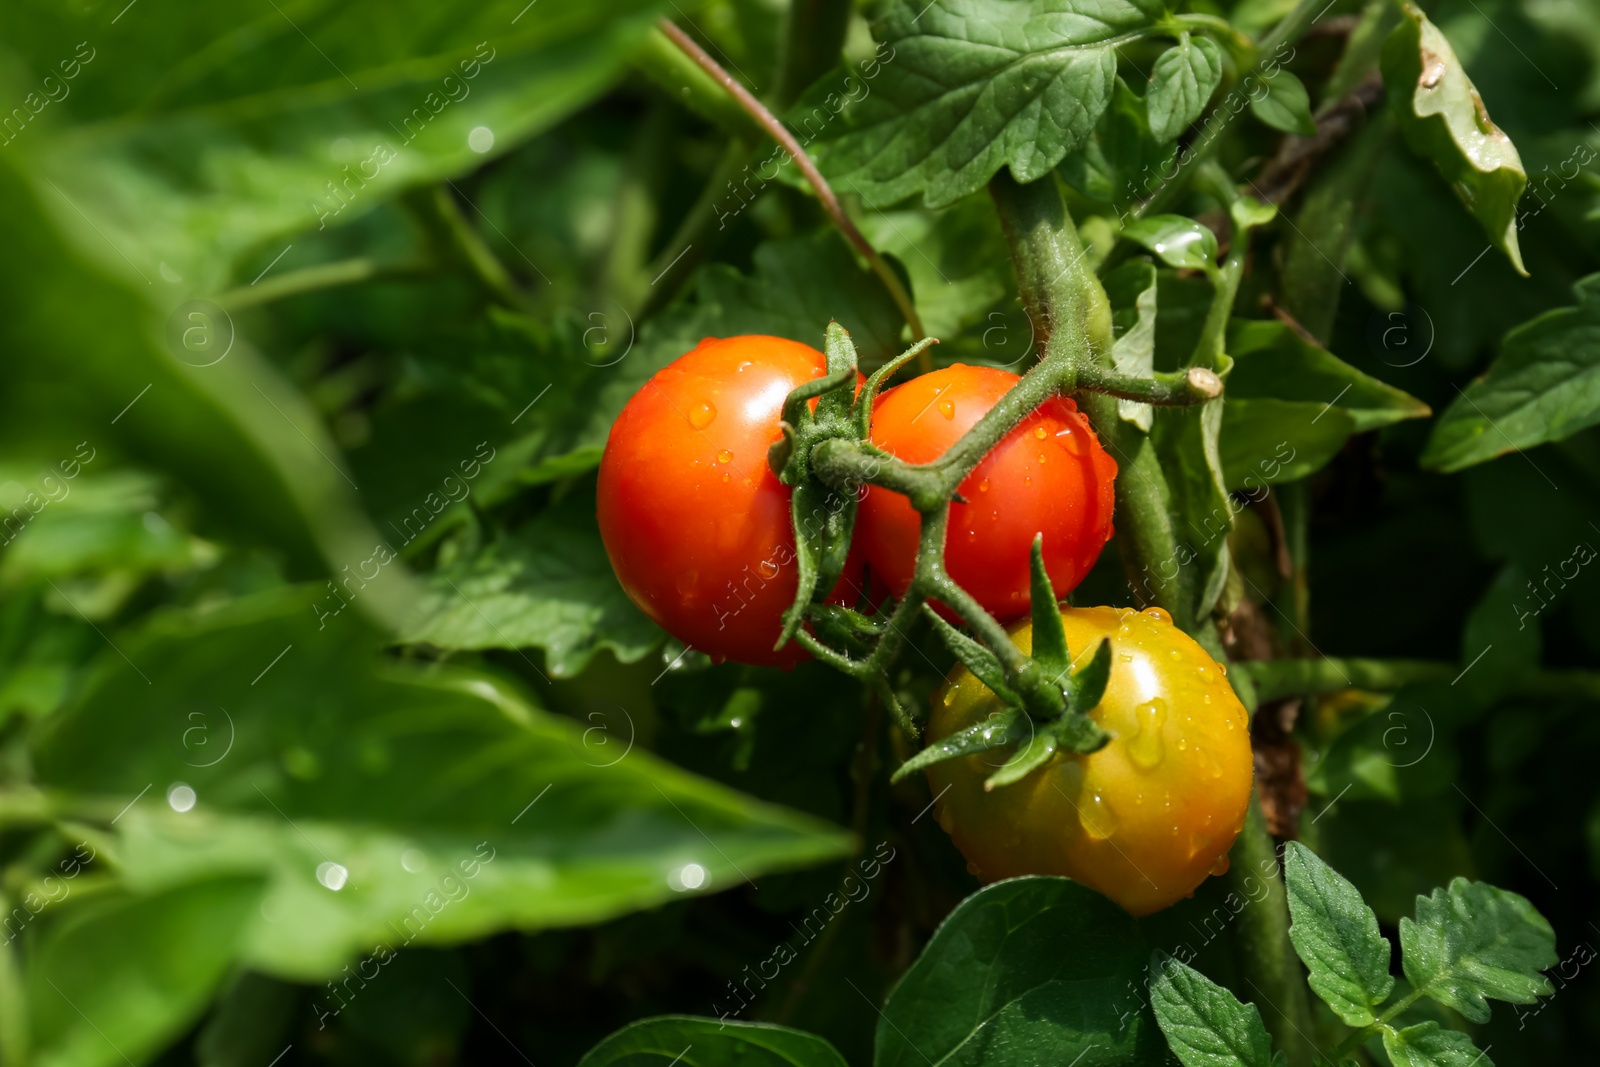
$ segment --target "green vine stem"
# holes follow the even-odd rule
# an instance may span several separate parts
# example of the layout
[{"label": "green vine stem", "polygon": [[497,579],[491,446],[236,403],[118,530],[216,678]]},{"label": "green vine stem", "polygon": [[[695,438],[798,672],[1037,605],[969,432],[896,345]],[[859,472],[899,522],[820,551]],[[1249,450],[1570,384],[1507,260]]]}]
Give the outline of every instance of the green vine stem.
[{"label": "green vine stem", "polygon": [[1300,962],[1289,939],[1289,916],[1286,892],[1273,839],[1267,829],[1257,794],[1253,791],[1245,824],[1230,853],[1229,881],[1234,892],[1246,903],[1239,913],[1237,946],[1245,980],[1265,1003],[1257,1004],[1276,1047],[1285,1053],[1292,1067],[1310,1067],[1315,1058],[1307,984],[1300,972]]},{"label": "green vine stem", "polygon": [[[1245,672],[1256,687],[1259,701],[1266,702],[1290,696],[1311,696],[1352,689],[1387,692],[1414,683],[1452,683],[1472,668],[1455,664],[1435,661],[1352,658],[1308,658],[1238,662],[1231,669]],[[1600,700],[1600,672],[1577,670],[1540,670],[1531,673],[1519,682],[1520,691],[1536,697]]]},{"label": "green vine stem", "polygon": [[755,121],[770,137],[785,149],[812,188],[825,212],[850,244],[865,258],[900,310],[914,338],[923,338],[926,333],[909,293],[900,279],[847,215],[835,194],[802,147],[777,117],[682,30],[669,20],[663,18],[658,21],[659,29],[686,55],[717,82]]},{"label": "green vine stem", "polygon": [[[14,940],[8,939],[0,943],[0,1067],[21,1067],[29,1061],[29,1040],[26,992]],[[12,904],[6,893],[0,892],[0,914],[11,915]]]},{"label": "green vine stem", "polygon": [[224,292],[216,298],[218,303],[228,311],[240,310],[307,293],[379,280],[421,277],[430,271],[430,265],[420,260],[407,260],[387,262],[361,257],[326,263],[287,272],[271,278]]}]

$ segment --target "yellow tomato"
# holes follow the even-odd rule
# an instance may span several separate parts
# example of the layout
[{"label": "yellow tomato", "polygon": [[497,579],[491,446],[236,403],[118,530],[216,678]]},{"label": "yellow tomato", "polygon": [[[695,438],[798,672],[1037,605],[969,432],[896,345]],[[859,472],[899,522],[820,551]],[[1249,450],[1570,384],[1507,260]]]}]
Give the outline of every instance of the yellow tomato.
[{"label": "yellow tomato", "polygon": [[[1063,609],[1062,618],[1068,645],[1082,668],[1104,637],[1112,641],[1112,666],[1104,696],[1089,716],[1114,736],[1107,746],[1089,756],[1059,753],[1021,781],[986,792],[984,782],[1011,753],[1003,749],[934,764],[927,771],[935,795],[937,816],[978,877],[988,882],[1025,874],[1065,875],[1106,895],[1135,916],[1147,915],[1190,895],[1208,874],[1227,871],[1227,853],[1245,820],[1253,774],[1247,713],[1225,678],[1223,669],[1163,611],[1099,608]],[[1005,705],[964,667],[958,666],[935,695],[928,736],[933,742],[986,719]],[[1032,625],[1027,622],[1010,630],[1014,644],[1031,651]]]}]

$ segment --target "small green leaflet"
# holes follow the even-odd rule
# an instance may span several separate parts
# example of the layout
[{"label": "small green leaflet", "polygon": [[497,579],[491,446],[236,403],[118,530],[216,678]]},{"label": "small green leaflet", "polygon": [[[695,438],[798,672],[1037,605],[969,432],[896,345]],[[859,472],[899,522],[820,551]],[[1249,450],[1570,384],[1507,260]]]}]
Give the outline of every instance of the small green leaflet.
[{"label": "small green leaflet", "polygon": [[[1110,272],[1103,281],[1113,309],[1113,320],[1116,336],[1112,349],[1113,363],[1118,372],[1147,377],[1153,373],[1156,334],[1158,283],[1156,270],[1152,264],[1141,258],[1123,264]],[[1153,411],[1150,405],[1120,398],[1117,403],[1119,417],[1148,433],[1153,423]]]},{"label": "small green leaflet", "polygon": [[1174,140],[1199,117],[1220,81],[1223,69],[1221,49],[1208,38],[1183,34],[1176,46],[1166,51],[1156,60],[1146,97],[1151,133],[1156,140],[1163,143]]},{"label": "small green leaflet", "polygon": [[1447,1030],[1432,1021],[1398,1030],[1386,1027],[1382,1034],[1384,1047],[1395,1067],[1495,1067],[1486,1052],[1478,1050],[1468,1035],[1459,1031]]},{"label": "small green leaflet", "polygon": [[1484,376],[1468,385],[1440,418],[1422,456],[1423,465],[1450,473],[1509,452],[1560,440],[1600,422],[1600,274],[1592,274],[1576,283],[1577,306],[1548,311],[1506,333],[1499,354]]},{"label": "small green leaflet", "polygon": [[1493,245],[1506,254],[1515,269],[1526,277],[1516,233],[1516,206],[1527,183],[1525,167],[1509,137],[1491,120],[1483,100],[1465,72],[1444,34],[1416,6],[1406,3],[1402,20],[1383,47],[1381,67],[1384,83],[1404,137],[1413,151],[1431,162],[1484,229]]},{"label": "small green leaflet", "polygon": [[1155,215],[1138,220],[1125,228],[1119,235],[1146,248],[1171,267],[1214,271],[1218,246],[1215,234],[1207,227],[1184,216],[1176,215]]},{"label": "small green leaflet", "polygon": [[1379,932],[1376,916],[1363,900],[1358,890],[1305,846],[1293,840],[1287,844],[1284,861],[1289,909],[1293,920],[1289,935],[1297,953],[1308,967],[1310,987],[1351,1027],[1368,1026],[1376,1020],[1374,1010],[1391,994],[1395,979],[1389,974],[1390,944]]},{"label": "small green leaflet", "polygon": [[1267,91],[1260,96],[1251,95],[1250,104],[1252,111],[1261,122],[1275,129],[1303,136],[1313,136],[1316,132],[1316,125],[1310,111],[1308,91],[1298,77],[1287,71],[1281,69],[1259,82]]},{"label": "small green leaflet", "polygon": [[1518,894],[1458,877],[1446,888],[1435,889],[1430,896],[1417,898],[1416,919],[1402,918],[1399,924],[1405,974],[1413,986],[1474,1022],[1485,1023],[1491,1018],[1488,997],[1524,1005],[1553,992],[1552,984],[1540,972],[1557,964],[1553,929],[1528,900]]},{"label": "small green leaflet", "polygon": [[1172,957],[1159,956],[1150,963],[1155,977],[1149,988],[1156,1019],[1173,1053],[1185,1067],[1272,1067],[1283,1062],[1281,1053],[1273,1056],[1268,1035],[1257,1008],[1241,1003],[1227,990]]},{"label": "small green leaflet", "polygon": [[789,114],[793,129],[820,128],[817,140],[808,145],[837,190],[859,193],[871,205],[884,206],[920,192],[929,207],[941,207],[980,189],[1004,165],[1024,184],[1044,176],[1070,151],[1084,144],[1110,101],[1117,70],[1116,45],[1142,36],[1163,14],[1161,3],[1145,0],[899,0],[874,27],[881,61],[858,80],[867,91],[855,101],[834,109],[811,97]]},{"label": "small green leaflet", "polygon": [[684,1067],[846,1067],[846,1063],[834,1047],[821,1037],[782,1026],[687,1016],[662,1016],[636,1021],[607,1036],[579,1061],[579,1067],[665,1067],[681,1063]]}]

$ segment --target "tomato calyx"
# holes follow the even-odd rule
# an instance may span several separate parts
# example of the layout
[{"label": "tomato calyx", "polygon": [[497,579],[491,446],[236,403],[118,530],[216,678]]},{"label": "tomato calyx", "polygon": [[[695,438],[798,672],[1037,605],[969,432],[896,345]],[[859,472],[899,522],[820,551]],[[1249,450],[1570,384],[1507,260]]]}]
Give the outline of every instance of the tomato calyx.
[{"label": "tomato calyx", "polygon": [[790,642],[809,617],[815,617],[834,641],[856,650],[864,649],[867,639],[881,635],[882,623],[862,613],[821,602],[839,581],[849,554],[859,499],[857,492],[825,483],[813,473],[812,454],[818,446],[832,440],[864,440],[869,430],[872,404],[881,381],[936,341],[928,337],[880,369],[856,391],[858,357],[847,330],[831,320],[825,334],[826,374],[792,390],[784,401],[779,439],[768,448],[768,464],[781,482],[792,487],[791,506],[795,534],[798,586],[794,600],[783,616],[783,626],[775,650]]},{"label": "tomato calyx", "polygon": [[995,652],[962,633],[925,604],[924,611],[945,643],[963,664],[1007,706],[984,721],[945,737],[908,759],[890,777],[895,782],[935,764],[1004,747],[1022,746],[983,783],[987,791],[1020,781],[1062,751],[1088,755],[1105,746],[1112,737],[1087,714],[1099,704],[1110,677],[1112,652],[1110,640],[1102,639],[1084,666],[1078,669],[1068,647],[1057,598],[1045,568],[1041,535],[1034,539],[1031,557],[1031,610],[1033,633],[1032,655],[1023,658],[1022,668],[1008,672]]}]

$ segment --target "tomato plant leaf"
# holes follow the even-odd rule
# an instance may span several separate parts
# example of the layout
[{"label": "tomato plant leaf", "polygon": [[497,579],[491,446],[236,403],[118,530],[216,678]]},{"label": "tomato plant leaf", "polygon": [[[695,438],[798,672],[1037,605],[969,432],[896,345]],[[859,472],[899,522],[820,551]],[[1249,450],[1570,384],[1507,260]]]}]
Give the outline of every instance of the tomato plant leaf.
[{"label": "tomato plant leaf", "polygon": [[1510,138],[1490,119],[1486,106],[1443,33],[1415,5],[1405,3],[1404,16],[1383,47],[1381,69],[1391,105],[1409,147],[1433,165],[1481,225],[1494,246],[1504,252],[1517,272],[1526,276],[1518,241],[1516,207],[1528,181],[1524,166]]},{"label": "tomato plant leaf", "polygon": [[[229,281],[240,255],[265,243],[348,222],[409,187],[447,179],[480,166],[485,156],[468,142],[468,133],[479,126],[493,131],[491,150],[501,154],[590,101],[614,83],[662,5],[636,0],[603,7],[566,6],[525,10],[514,0],[495,0],[457,18],[419,2],[335,5],[316,0],[295,10],[302,25],[315,18],[317,50],[310,50],[292,23],[269,7],[245,24],[216,17],[123,22],[119,47],[142,55],[139,64],[113,64],[116,80],[80,103],[77,114],[86,121],[30,146],[50,212],[79,224],[78,209],[94,224],[82,227],[81,248],[115,270],[171,279],[190,295],[213,293]],[[97,32],[86,17],[62,16],[60,29],[74,41]],[[379,20],[390,27],[384,34],[371,32]]]},{"label": "tomato plant leaf", "polygon": [[1382,1033],[1384,1047],[1395,1067],[1493,1067],[1493,1062],[1484,1051],[1479,1051],[1468,1035],[1459,1031],[1444,1029],[1434,1022],[1429,1021],[1401,1029],[1385,1027]]},{"label": "tomato plant leaf", "polygon": [[1214,271],[1218,246],[1215,234],[1201,223],[1180,215],[1154,215],[1137,220],[1123,229],[1120,236],[1147,248],[1170,267]]},{"label": "tomato plant leaf", "polygon": [[1268,1034],[1256,1006],[1241,1003],[1229,991],[1173,957],[1160,955],[1149,964],[1154,974],[1149,988],[1153,1012],[1173,1054],[1186,1067],[1272,1067],[1274,1062]]},{"label": "tomato plant leaf", "polygon": [[1078,149],[1067,154],[1057,169],[1067,184],[1091,199],[1124,208],[1152,193],[1175,173],[1176,141],[1162,142],[1152,135],[1145,101],[1119,77],[1115,82],[1110,103],[1088,140]]},{"label": "tomato plant leaf", "polygon": [[1235,363],[1228,379],[1220,447],[1229,488],[1252,487],[1296,480],[1319,469],[1336,454],[1350,434],[1373,430],[1405,419],[1426,417],[1431,413],[1427,404],[1362,372],[1278,322],[1234,320],[1229,325],[1227,348]]},{"label": "tomato plant leaf", "polygon": [[[1103,280],[1113,311],[1114,340],[1112,350],[1113,363],[1118,372],[1143,377],[1153,375],[1157,317],[1158,278],[1156,268],[1142,257],[1115,268]],[[1153,410],[1150,404],[1120,398],[1117,403],[1119,417],[1148,432],[1153,424]]]},{"label": "tomato plant leaf", "polygon": [[1285,132],[1307,137],[1314,136],[1318,131],[1310,109],[1308,92],[1299,78],[1289,71],[1280,69],[1259,83],[1265,90],[1261,95],[1250,95],[1250,107],[1254,115],[1267,126]]},{"label": "tomato plant leaf", "polygon": [[[450,944],[499,931],[585,924],[660,904],[690,890],[724,890],[770,871],[800,867],[843,855],[849,838],[823,822],[753,800],[675,767],[635,744],[627,709],[613,728],[583,726],[534,707],[497,677],[468,671],[420,670],[379,658],[382,639],[347,611],[328,617],[337,598],[301,586],[205,609],[167,612],[115,640],[127,659],[109,650],[39,744],[35,764],[41,787],[113,809],[127,805],[114,827],[120,879],[134,892],[151,893],[222,874],[255,876],[268,882],[260,907],[249,909],[240,962],[272,975],[304,981],[324,978],[361,953],[376,967],[405,945]],[[215,743],[201,749],[183,732],[199,725]]]},{"label": "tomato plant leaf", "polygon": [[1069,689],[1072,699],[1072,706],[1080,712],[1087,713],[1099,704],[1109,680],[1112,661],[1112,647],[1110,639],[1102,639],[1095,649],[1087,664],[1070,676]]},{"label": "tomato plant leaf", "polygon": [[730,1021],[690,1016],[660,1016],[635,1021],[606,1037],[579,1061],[578,1067],[645,1067],[680,1063],[685,1067],[846,1067],[846,1062],[833,1046],[817,1035],[773,1024]]},{"label": "tomato plant leaf", "polygon": [[822,169],[840,191],[856,192],[873,205],[887,205],[920,192],[930,207],[941,207],[978,190],[1004,165],[1023,183],[1040,179],[1087,138],[1109,103],[1116,75],[1116,43],[1137,37],[1161,16],[1161,5],[1147,0],[898,0],[874,27],[883,58],[860,98],[836,108],[814,99],[803,100],[790,115],[790,127],[822,134],[809,145]]},{"label": "tomato plant leaf", "polygon": [[1483,376],[1470,383],[1448,407],[1435,427],[1422,456],[1423,465],[1450,473],[1514,450],[1525,450],[1547,442],[1561,440],[1600,422],[1600,274],[1593,274],[1576,283],[1577,306],[1553,309],[1509,331],[1501,342],[1500,352]]},{"label": "tomato plant leaf", "polygon": [[75,903],[65,896],[30,952],[25,984],[34,1062],[49,1067],[107,1067],[153,1056],[198,1017],[235,962],[245,930],[258,913],[264,882],[248,876],[225,876],[192,882],[141,896],[115,890]]},{"label": "tomato plant leaf", "polygon": [[556,677],[570,677],[582,671],[595,653],[605,648],[623,662],[635,662],[660,644],[664,634],[629,601],[617,581],[598,536],[592,499],[581,493],[544,512],[520,529],[430,576],[415,613],[399,633],[401,641],[446,649],[539,648],[545,651],[547,670]]},{"label": "tomato plant leaf", "polygon": [[1363,900],[1358,890],[1306,846],[1292,840],[1286,847],[1284,863],[1289,908],[1292,920],[1289,936],[1297,952],[1308,967],[1310,986],[1346,1024],[1356,1028],[1370,1025],[1377,1019],[1374,1010],[1391,994],[1395,980],[1389,972],[1390,944],[1379,932],[1376,916]]},{"label": "tomato plant leaf", "polygon": [[1064,878],[1031,876],[990,884],[963,900],[938,929],[885,1003],[876,1031],[875,1067],[925,1067],[928,1062],[964,1067],[1003,1062],[1068,1063],[1092,1048],[1095,1062],[1109,1064],[1159,1063],[1164,1052],[1152,1018],[1136,996],[1125,995],[1140,984],[1147,950],[1138,924],[1108,899]]},{"label": "tomato plant leaf", "polygon": [[1479,1024],[1490,1019],[1489,998],[1527,1005],[1555,990],[1541,972],[1557,964],[1553,928],[1524,896],[1457,876],[1447,887],[1417,898],[1415,919],[1401,917],[1399,927],[1405,975],[1415,988]]},{"label": "tomato plant leaf", "polygon": [[1220,82],[1223,70],[1222,52],[1216,43],[1206,37],[1193,37],[1186,33],[1180,36],[1179,43],[1159,56],[1154,65],[1146,97],[1151,135],[1159,142],[1172,142],[1199,117]]},{"label": "tomato plant leaf", "polygon": [[[0,198],[15,208],[0,214],[0,242],[11,251],[0,263],[0,278],[16,301],[16,312],[0,318],[0,342],[10,354],[6,386],[0,393],[0,442],[12,456],[49,468],[68,459],[92,472],[137,458],[139,465],[168,473],[198,498],[215,529],[245,543],[271,543],[301,567],[325,566],[330,572],[369,555],[377,533],[360,510],[346,467],[313,409],[253,347],[235,333],[220,308],[174,308],[166,323],[205,333],[204,351],[161,343],[163,319],[139,283],[125,284],[68,250],[65,238],[47,225],[48,214],[7,155],[0,163]],[[389,620],[398,617],[404,581],[390,579],[374,588],[362,606]]]},{"label": "tomato plant leaf", "polygon": [[1031,722],[1025,712],[1012,708],[1006,708],[991,715],[983,721],[955,732],[921,750],[896,769],[890,781],[898,782],[934,764],[1032,740],[1034,732]]}]

